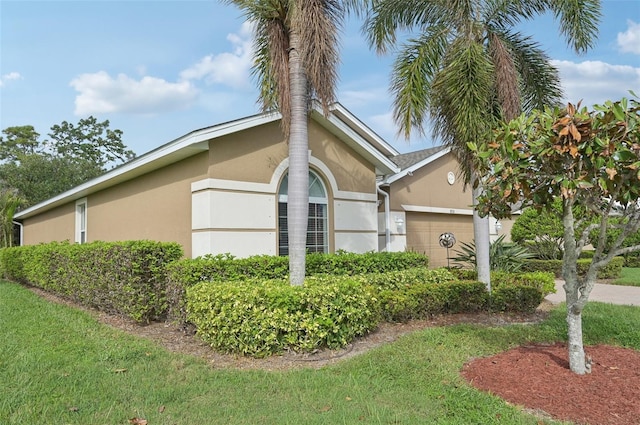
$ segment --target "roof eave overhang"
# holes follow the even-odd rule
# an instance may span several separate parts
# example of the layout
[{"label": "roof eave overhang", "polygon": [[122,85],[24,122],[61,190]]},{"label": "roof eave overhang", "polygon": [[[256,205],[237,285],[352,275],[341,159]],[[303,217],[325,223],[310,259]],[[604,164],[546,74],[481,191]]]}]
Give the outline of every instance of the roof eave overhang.
[{"label": "roof eave overhang", "polygon": [[22,220],[92,194],[117,184],[122,183],[166,166],[208,150],[210,140],[249,128],[278,120],[281,116],[277,113],[264,113],[194,131],[113,169],[98,177],[71,189],[61,194],[26,209],[15,214],[14,219]]},{"label": "roof eave overhang", "polygon": [[423,167],[445,156],[451,152],[451,148],[447,147],[415,164],[392,175],[386,178],[382,183],[383,187],[389,185],[407,176],[412,174]]},{"label": "roof eave overhang", "polygon": [[324,115],[321,108],[316,104],[311,111],[311,117],[359,154],[375,166],[376,175],[383,176],[400,172],[400,168],[387,157],[395,155],[399,153],[367,127],[358,120],[339,104],[337,103],[331,106],[331,113],[328,117]]}]

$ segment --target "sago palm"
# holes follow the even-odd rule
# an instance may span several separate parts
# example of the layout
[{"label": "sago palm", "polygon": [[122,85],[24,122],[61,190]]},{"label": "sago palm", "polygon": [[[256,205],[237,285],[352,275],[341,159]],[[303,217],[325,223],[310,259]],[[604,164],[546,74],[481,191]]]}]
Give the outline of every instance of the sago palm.
[{"label": "sago palm", "polygon": [[305,274],[305,263],[308,210],[308,137],[307,122],[310,100],[317,97],[327,115],[331,103],[335,102],[335,91],[339,58],[338,45],[338,34],[343,21],[346,9],[356,4],[356,1],[318,0],[226,0],[225,3],[235,5],[243,11],[246,17],[254,26],[254,57],[253,72],[260,89],[260,101],[264,110],[278,110],[282,116],[282,129],[289,143],[288,214],[290,281],[292,285],[302,285]]},{"label": "sago palm", "polygon": [[[427,121],[431,123],[434,136],[450,147],[460,163],[465,183],[473,183],[474,200],[479,193],[479,176],[474,176],[467,144],[488,142],[494,122],[502,119],[509,120],[524,111],[560,102],[562,94],[558,73],[539,44],[518,31],[517,25],[546,13],[553,14],[567,43],[579,53],[586,51],[596,41],[600,10],[600,0],[371,0],[371,10],[364,27],[371,45],[381,54],[400,44],[392,71],[391,89],[394,99],[394,118],[402,134],[408,138],[412,131],[424,134]],[[479,278],[489,286],[488,222],[474,214],[474,234],[478,251]],[[398,41],[399,35],[412,34],[403,41]]]}]

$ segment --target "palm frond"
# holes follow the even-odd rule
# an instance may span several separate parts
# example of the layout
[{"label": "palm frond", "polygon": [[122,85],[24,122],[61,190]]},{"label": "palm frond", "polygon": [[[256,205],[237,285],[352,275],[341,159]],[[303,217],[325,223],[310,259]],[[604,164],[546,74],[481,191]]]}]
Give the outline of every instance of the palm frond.
[{"label": "palm frond", "polygon": [[471,167],[472,162],[467,143],[483,142],[488,139],[495,118],[492,107],[495,86],[494,69],[490,58],[481,44],[462,39],[452,42],[452,47],[447,53],[444,66],[437,75],[432,84],[431,111],[434,127],[434,134],[450,147],[461,164],[465,183],[470,183],[472,174]]},{"label": "palm frond", "polygon": [[453,20],[454,7],[446,0],[435,0],[431,1],[415,0],[396,0],[386,1],[372,1],[372,6],[362,27],[371,47],[381,54],[385,53],[397,42],[397,32],[415,27],[427,30],[430,26],[438,26]]},{"label": "palm frond", "polygon": [[540,46],[530,38],[516,32],[503,34],[503,41],[508,44],[520,79],[520,87],[522,99],[522,110],[528,112],[534,109],[542,109],[546,105],[552,106],[561,104],[563,94],[559,74],[557,69],[551,65],[550,59]]},{"label": "palm frond", "polygon": [[417,130],[421,135],[424,131],[423,122],[428,115],[431,92],[431,82],[439,70],[442,59],[446,51],[448,27],[429,27],[427,32],[416,39],[408,40],[397,57],[393,68],[391,86],[391,91],[394,97],[394,120],[398,126],[398,133],[408,139],[413,129]]},{"label": "palm frond", "polygon": [[510,50],[500,37],[498,33],[494,32],[490,32],[488,36],[489,41],[488,50],[493,62],[495,70],[496,88],[496,94],[503,118],[509,120],[516,118],[520,114],[521,106],[520,94],[518,80],[518,73]]},{"label": "palm frond", "polygon": [[485,24],[497,27],[503,29],[511,28],[523,22],[531,19],[544,13],[548,10],[549,4],[549,0],[485,0],[485,11],[483,15],[483,20]]},{"label": "palm frond", "polygon": [[601,9],[600,0],[548,0],[549,4],[549,8],[559,22],[560,32],[577,53],[583,53],[596,44],[600,20],[602,16]]},{"label": "palm frond", "polygon": [[338,78],[339,48],[338,34],[342,26],[344,11],[339,1],[333,0],[308,0],[299,3],[298,15],[292,29],[300,34],[301,56],[305,71],[311,90],[322,104],[325,115],[329,114],[329,105],[335,101],[335,89]]}]

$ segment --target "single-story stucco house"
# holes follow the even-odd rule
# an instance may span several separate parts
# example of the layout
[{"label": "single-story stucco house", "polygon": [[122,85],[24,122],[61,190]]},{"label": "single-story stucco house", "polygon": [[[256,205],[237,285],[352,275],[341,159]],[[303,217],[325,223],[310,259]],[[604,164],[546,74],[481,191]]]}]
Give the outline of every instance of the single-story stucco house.
[{"label": "single-story stucco house", "polygon": [[[226,253],[241,257],[259,254],[287,255],[287,194],[288,146],[280,127],[280,114],[263,113],[191,132],[75,188],[17,213],[14,218],[21,226],[23,245],[68,240],[78,242],[146,239],[181,243],[187,257]],[[458,178],[458,164],[447,148],[436,147],[402,155],[338,103],[326,118],[316,106],[310,113],[309,128],[310,196],[308,250],[315,252],[401,250],[407,249],[427,253],[433,266],[446,265],[446,250],[438,244],[440,233],[453,232],[459,242],[470,242],[473,238],[470,194]],[[508,233],[508,225],[496,230],[494,219],[492,233]]]}]

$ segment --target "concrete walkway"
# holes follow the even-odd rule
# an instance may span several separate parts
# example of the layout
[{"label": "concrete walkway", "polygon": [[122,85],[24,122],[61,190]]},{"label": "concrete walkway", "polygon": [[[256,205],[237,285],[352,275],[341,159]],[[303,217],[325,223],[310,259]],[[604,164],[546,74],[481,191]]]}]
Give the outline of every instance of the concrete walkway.
[{"label": "concrete walkway", "polygon": [[[614,304],[640,306],[640,287],[613,285],[596,283],[589,297],[589,301],[593,301]],[[556,280],[556,293],[549,295],[545,298],[554,304],[558,304],[566,301],[565,289],[563,288],[564,280]]]}]

